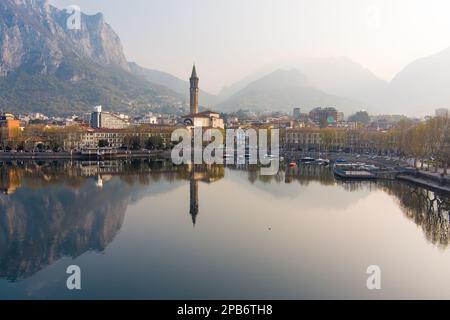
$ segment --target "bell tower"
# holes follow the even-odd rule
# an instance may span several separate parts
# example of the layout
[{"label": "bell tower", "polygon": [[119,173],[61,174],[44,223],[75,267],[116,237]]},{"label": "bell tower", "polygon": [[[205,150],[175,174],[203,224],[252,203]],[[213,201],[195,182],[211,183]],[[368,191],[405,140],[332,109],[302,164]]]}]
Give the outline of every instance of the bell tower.
[{"label": "bell tower", "polygon": [[191,77],[190,78],[190,114],[194,114],[198,113],[198,104],[199,86],[198,88],[199,79],[196,72],[195,64],[194,64]]}]

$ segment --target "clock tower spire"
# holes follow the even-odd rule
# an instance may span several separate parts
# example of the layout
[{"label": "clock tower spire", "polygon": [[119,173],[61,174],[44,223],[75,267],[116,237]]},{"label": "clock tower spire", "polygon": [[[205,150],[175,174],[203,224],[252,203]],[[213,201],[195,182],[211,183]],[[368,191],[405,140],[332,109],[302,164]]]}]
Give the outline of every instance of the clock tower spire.
[{"label": "clock tower spire", "polygon": [[198,102],[199,86],[198,88],[199,79],[197,75],[196,70],[195,64],[194,64],[191,77],[190,78],[190,114],[194,114],[198,113]]}]

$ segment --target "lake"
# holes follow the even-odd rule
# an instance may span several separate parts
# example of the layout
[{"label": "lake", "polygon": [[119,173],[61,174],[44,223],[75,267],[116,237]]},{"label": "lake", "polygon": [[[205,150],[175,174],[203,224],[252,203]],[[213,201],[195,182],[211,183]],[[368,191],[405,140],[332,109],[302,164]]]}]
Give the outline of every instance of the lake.
[{"label": "lake", "polygon": [[[0,171],[0,299],[335,299],[450,298],[449,198],[413,185],[394,181],[374,182],[347,182],[336,180],[330,168],[316,165],[301,165],[297,168],[284,168],[276,176],[261,176],[256,166],[175,166],[168,162],[135,160],[102,162],[29,162],[1,163]],[[81,268],[81,290],[68,290],[66,268],[75,264]],[[380,266],[381,274],[381,290],[367,290],[367,268],[372,265]]]}]

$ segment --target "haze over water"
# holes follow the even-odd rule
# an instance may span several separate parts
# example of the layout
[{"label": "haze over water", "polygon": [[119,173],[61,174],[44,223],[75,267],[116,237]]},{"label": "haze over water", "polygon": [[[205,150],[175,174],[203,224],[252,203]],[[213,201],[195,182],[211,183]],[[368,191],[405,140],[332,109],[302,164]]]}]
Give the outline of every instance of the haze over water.
[{"label": "haze over water", "polygon": [[[109,163],[102,166],[73,163],[4,165],[0,167],[1,187],[8,195],[0,195],[0,299],[93,298],[213,299],[219,298],[274,299],[327,298],[450,298],[449,281],[450,251],[448,247],[449,225],[449,199],[417,187],[396,182],[370,183],[344,183],[335,180],[329,168],[317,166],[301,166],[295,169],[287,169],[272,177],[260,176],[258,167],[201,167],[193,171],[186,167],[175,167],[168,163],[136,161]],[[82,273],[82,290],[77,292],[66,290],[66,267],[74,264],[80,266]],[[380,265],[382,272],[382,290],[369,291],[366,287],[366,268],[370,265]]]}]

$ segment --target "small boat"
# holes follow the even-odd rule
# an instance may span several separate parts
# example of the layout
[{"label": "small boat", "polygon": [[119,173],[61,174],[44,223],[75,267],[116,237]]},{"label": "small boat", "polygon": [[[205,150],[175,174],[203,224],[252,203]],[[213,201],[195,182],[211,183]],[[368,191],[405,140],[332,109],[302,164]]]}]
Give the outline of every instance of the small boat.
[{"label": "small boat", "polygon": [[295,162],[291,162],[289,165],[289,167],[293,168],[297,167],[297,164]]},{"label": "small boat", "polygon": [[328,165],[330,164],[330,160],[326,159],[318,158],[320,159],[316,159],[315,162],[317,164],[324,165]]},{"label": "small boat", "polygon": [[364,169],[369,170],[367,171],[372,171],[379,170],[380,168],[374,165],[364,165],[364,167],[363,165]]},{"label": "small boat", "polygon": [[304,163],[313,162],[316,160],[314,158],[308,157],[304,157],[299,160],[302,162],[306,162]]}]

